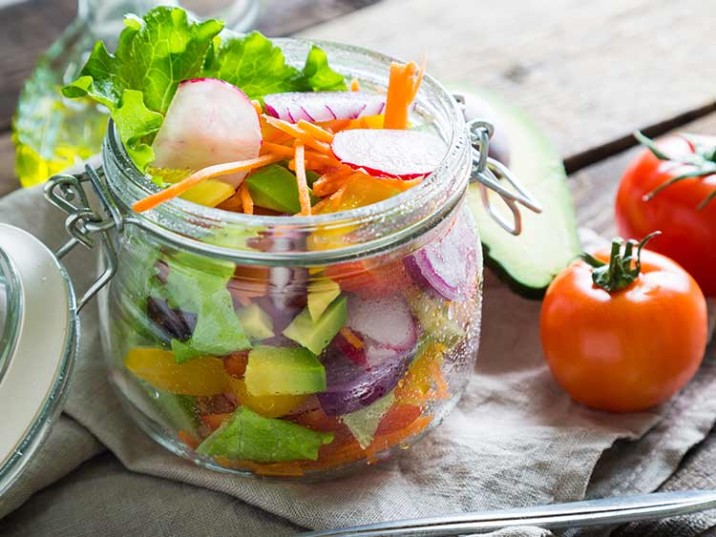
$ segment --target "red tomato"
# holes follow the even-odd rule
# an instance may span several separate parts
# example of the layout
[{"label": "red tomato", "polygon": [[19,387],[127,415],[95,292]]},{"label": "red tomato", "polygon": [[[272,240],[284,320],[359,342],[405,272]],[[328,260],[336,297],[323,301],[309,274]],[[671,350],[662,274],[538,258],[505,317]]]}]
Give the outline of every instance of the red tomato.
[{"label": "red tomato", "polygon": [[[646,201],[644,197],[674,177],[697,170],[697,166],[681,163],[678,159],[698,156],[700,151],[683,137],[671,137],[658,144],[658,148],[666,154],[675,157],[674,161],[660,160],[649,149],[642,152],[631,164],[622,178],[616,201],[616,222],[620,234],[628,238],[640,238],[655,230],[662,230],[662,235],[651,241],[648,248],[671,258],[683,266],[697,281],[707,296],[716,296],[716,199],[699,209],[699,205],[716,191],[716,175],[685,179],[668,186]],[[706,145],[711,145],[711,154],[703,157],[702,167],[707,170],[715,164],[708,159],[713,157],[713,150],[716,146],[716,137],[704,138]]]},{"label": "red tomato", "polygon": [[[556,278],[547,291],[541,313],[541,337],[546,360],[557,382],[577,401],[594,408],[618,412],[640,411],[665,401],[689,382],[701,364],[707,341],[707,314],[704,296],[693,278],[674,262],[656,253],[643,251],[641,272],[635,281],[621,290],[610,292],[596,285],[592,280],[593,268],[583,261],[575,262]],[[605,262],[609,260],[609,254],[601,253],[595,257]]]}]

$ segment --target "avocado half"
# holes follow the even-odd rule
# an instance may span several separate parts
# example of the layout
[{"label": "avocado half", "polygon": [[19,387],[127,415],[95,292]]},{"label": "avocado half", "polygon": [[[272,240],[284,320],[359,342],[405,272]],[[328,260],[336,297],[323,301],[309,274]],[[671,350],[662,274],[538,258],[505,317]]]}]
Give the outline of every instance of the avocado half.
[{"label": "avocado half", "polygon": [[[539,215],[521,206],[523,229],[519,236],[511,235],[495,223],[482,204],[478,184],[472,183],[468,190],[468,203],[477,222],[485,254],[485,263],[517,293],[528,298],[541,298],[552,280],[582,252],[578,236],[574,208],[562,159],[554,146],[524,113],[493,94],[483,90],[467,92],[457,90],[465,97],[466,119],[482,117],[495,125],[494,143],[496,151],[490,155],[506,164],[524,186],[541,204],[543,211]],[[510,212],[495,194],[493,206]]]}]

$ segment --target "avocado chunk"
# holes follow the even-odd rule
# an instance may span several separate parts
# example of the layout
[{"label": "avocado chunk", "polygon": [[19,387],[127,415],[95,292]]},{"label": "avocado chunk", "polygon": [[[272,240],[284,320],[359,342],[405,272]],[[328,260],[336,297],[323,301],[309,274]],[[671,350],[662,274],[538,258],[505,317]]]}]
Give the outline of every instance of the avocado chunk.
[{"label": "avocado chunk", "polygon": [[293,423],[279,419],[262,417],[245,407],[239,407],[227,421],[199,445],[197,453],[207,456],[219,456],[231,459],[247,460],[262,463],[295,461],[300,460],[317,460],[320,447],[333,441],[333,434],[314,431]]},{"label": "avocado chunk", "polygon": [[[473,114],[486,117],[492,114],[498,130],[504,129],[503,141],[496,156],[508,160],[510,168],[516,177],[540,204],[543,210],[539,215],[521,207],[523,230],[519,236],[513,236],[502,229],[485,210],[480,199],[479,185],[473,182],[468,189],[468,203],[477,222],[488,265],[519,294],[532,298],[541,298],[552,280],[581,253],[576,224],[575,213],[562,160],[556,149],[541,131],[519,110],[509,105],[494,95],[480,89],[478,94],[464,93],[467,109],[473,108]],[[507,221],[512,220],[508,210],[495,194],[491,193],[495,209],[504,211]],[[479,113],[479,109],[486,106],[490,109],[488,113]]]},{"label": "avocado chunk", "polygon": [[324,367],[314,354],[304,348],[298,348],[259,346],[251,350],[249,354],[244,378],[247,391],[254,396],[287,395],[297,395],[317,393],[326,390],[326,376]]},{"label": "avocado chunk", "polygon": [[340,294],[341,290],[339,285],[333,280],[326,278],[320,278],[309,283],[307,297],[307,305],[312,321],[318,320],[328,307]]},{"label": "avocado chunk", "polygon": [[318,319],[314,321],[311,317],[309,309],[306,308],[296,316],[282,334],[313,352],[315,355],[319,355],[331,341],[345,324],[347,317],[347,300],[345,296],[341,296],[333,301]]},{"label": "avocado chunk", "polygon": [[291,171],[277,164],[264,167],[251,175],[245,180],[255,205],[282,213],[296,214],[301,211],[296,177]]},{"label": "avocado chunk", "polygon": [[376,432],[381,421],[395,401],[395,396],[393,390],[385,396],[375,401],[368,406],[352,413],[343,415],[339,420],[346,425],[360,445],[365,450],[373,441]]},{"label": "avocado chunk", "polygon": [[252,340],[259,341],[270,338],[274,336],[273,325],[271,317],[262,309],[257,304],[253,303],[239,309],[236,313],[239,320],[247,336]]}]

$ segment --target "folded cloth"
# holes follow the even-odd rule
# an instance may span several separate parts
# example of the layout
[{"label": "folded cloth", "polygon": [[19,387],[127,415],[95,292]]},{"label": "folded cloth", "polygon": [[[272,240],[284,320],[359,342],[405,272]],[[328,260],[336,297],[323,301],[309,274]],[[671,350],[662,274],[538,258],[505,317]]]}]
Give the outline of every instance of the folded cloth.
[{"label": "folded cloth", "polygon": [[[64,415],[29,470],[0,503],[0,517],[17,508],[31,492],[46,486],[107,447],[127,470],[180,483],[129,475],[115,467],[110,477],[95,481],[89,463],[37,497],[58,499],[65,483],[77,488],[79,476],[88,476],[80,488],[88,495],[74,500],[71,515],[56,513],[68,534],[76,535],[88,519],[81,510],[97,503],[90,498],[115,498],[118,508],[105,504],[103,528],[96,527],[103,535],[124,534],[129,526],[135,535],[157,535],[156,524],[137,524],[137,512],[150,516],[141,500],[152,496],[156,517],[177,516],[179,506],[213,514],[214,528],[225,518],[228,529],[243,523],[243,535],[293,534],[301,528],[330,528],[385,520],[566,501],[592,496],[655,490],[675,471],[686,451],[704,439],[716,421],[716,361],[711,349],[697,377],[676,399],[650,411],[626,415],[613,415],[589,410],[576,404],[555,384],[542,359],[538,328],[539,302],[524,300],[489,276],[486,283],[481,346],[474,375],[462,400],[443,425],[418,444],[391,460],[348,477],[314,484],[238,478],[206,470],[175,457],[146,437],[123,411],[107,379],[95,305],[88,306],[82,314],[82,343]],[[0,220],[27,229],[55,248],[64,241],[62,216],[43,202],[40,188],[15,193],[0,200]],[[70,253],[66,263],[78,289],[84,289],[94,276],[94,254],[84,251]],[[499,535],[546,535],[542,529],[530,528],[504,532]],[[138,493],[134,506],[121,498],[126,487]],[[27,528],[18,521],[24,510],[7,519],[8,528]],[[192,535],[191,531],[172,526],[171,535]],[[41,510],[30,501],[27,511],[36,517]],[[242,501],[228,505],[225,494]],[[139,479],[144,489],[130,488]],[[147,491],[147,483],[162,483]]]}]

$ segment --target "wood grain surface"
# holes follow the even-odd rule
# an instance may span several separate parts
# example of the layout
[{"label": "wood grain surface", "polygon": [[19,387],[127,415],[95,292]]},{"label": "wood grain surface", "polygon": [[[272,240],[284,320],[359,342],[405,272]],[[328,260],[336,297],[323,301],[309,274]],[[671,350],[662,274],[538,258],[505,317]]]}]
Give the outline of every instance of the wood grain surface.
[{"label": "wood grain surface", "polygon": [[[526,110],[551,136],[567,161],[620,138],[624,141],[633,130],[657,124],[689,111],[700,109],[702,113],[715,110],[716,62],[710,61],[714,48],[714,28],[716,24],[716,3],[712,0],[595,0],[587,3],[575,0],[504,0],[498,1],[458,0],[439,4],[431,0],[388,0],[328,24],[311,28],[304,35],[358,44],[403,58],[428,58],[428,72],[447,84],[487,87]],[[606,155],[602,153],[581,161],[582,165]]]}]

